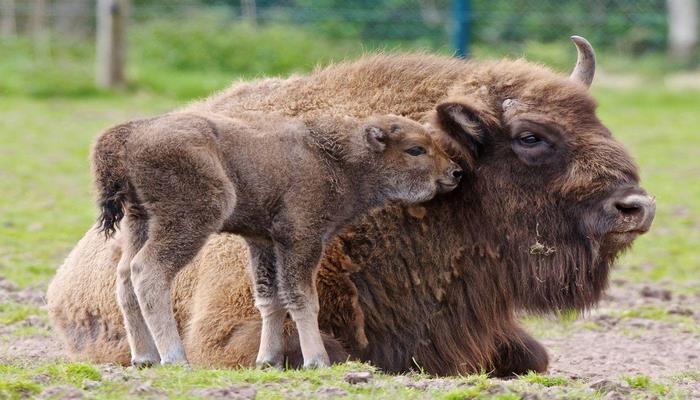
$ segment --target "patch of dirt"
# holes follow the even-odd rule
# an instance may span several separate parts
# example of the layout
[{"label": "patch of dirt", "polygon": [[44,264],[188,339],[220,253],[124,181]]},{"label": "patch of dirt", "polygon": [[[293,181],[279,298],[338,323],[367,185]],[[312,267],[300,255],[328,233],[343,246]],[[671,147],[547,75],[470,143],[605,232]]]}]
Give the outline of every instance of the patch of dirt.
[{"label": "patch of dirt", "polygon": [[221,388],[214,388],[198,389],[191,392],[194,396],[210,399],[228,399],[243,400],[256,399],[257,391],[252,385],[235,385]]},{"label": "patch of dirt", "polygon": [[9,337],[3,337],[0,343],[0,363],[11,363],[21,365],[40,363],[63,361],[67,361],[60,343],[54,337],[40,335],[24,337],[15,337],[11,332]]},{"label": "patch of dirt", "polygon": [[[50,329],[44,319],[34,315],[30,315],[25,320],[9,325],[0,325],[0,363],[13,363],[21,365],[51,361],[65,360],[61,344],[52,335],[16,335],[15,331],[19,328],[26,327],[34,327]],[[45,293],[40,289],[31,287],[20,290],[16,285],[0,276],[0,302],[11,302],[41,307],[46,307]]]},{"label": "patch of dirt", "polygon": [[0,302],[6,302],[10,301],[25,304],[36,306],[46,306],[45,292],[41,289],[36,287],[29,287],[20,290],[17,286],[5,278],[0,276]]},{"label": "patch of dirt", "polygon": [[[662,286],[632,284],[622,281],[615,281],[598,307],[574,323],[568,334],[560,337],[549,337],[542,340],[549,352],[551,358],[550,373],[593,382],[625,376],[644,375],[663,381],[673,382],[674,386],[683,388],[700,398],[700,336],[700,290],[694,295],[676,295]],[[681,374],[695,372],[695,379],[680,379]]]},{"label": "patch of dirt", "polygon": [[74,400],[81,399],[85,397],[83,392],[79,389],[73,386],[69,385],[59,385],[53,386],[44,389],[38,397],[40,399],[51,399],[70,400]]}]

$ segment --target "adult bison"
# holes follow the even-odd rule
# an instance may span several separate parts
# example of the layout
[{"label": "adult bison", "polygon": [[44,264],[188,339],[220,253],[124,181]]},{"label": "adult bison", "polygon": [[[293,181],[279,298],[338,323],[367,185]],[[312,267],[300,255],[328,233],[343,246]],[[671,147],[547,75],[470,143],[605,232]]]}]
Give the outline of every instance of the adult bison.
[{"label": "adult bison", "polygon": [[[387,371],[401,372],[418,366],[434,374],[459,374],[484,369],[498,375],[547,370],[547,351],[521,328],[515,318],[518,311],[549,312],[565,309],[584,309],[595,304],[607,283],[609,270],[616,257],[651,226],[655,204],[638,185],[638,171],[630,157],[595,115],[595,103],[586,91],[593,78],[595,63],[592,48],[584,39],[574,37],[580,55],[573,73],[567,78],[527,61],[470,62],[430,55],[372,56],[318,70],[309,75],[241,83],[208,99],[188,106],[186,110],[218,113],[229,116],[248,110],[273,111],[304,117],[333,113],[362,117],[378,113],[395,113],[434,123],[462,138],[449,147],[468,172],[460,188],[421,207],[406,208],[394,205],[373,212],[337,238],[326,253],[318,276],[321,305],[320,323],[331,358],[352,357],[370,362]],[[247,255],[239,238],[226,234],[213,237],[195,260],[177,276],[171,296],[190,362],[203,365],[252,365],[257,351],[259,324],[246,276]],[[118,242],[107,240],[91,229],[67,258],[48,290],[51,320],[74,358],[128,363],[128,347],[114,293],[115,268],[120,254]],[[288,336],[287,355],[292,363],[300,361],[294,334]],[[453,118],[442,121],[432,111],[440,103]],[[478,153],[473,166],[466,154]]]}]

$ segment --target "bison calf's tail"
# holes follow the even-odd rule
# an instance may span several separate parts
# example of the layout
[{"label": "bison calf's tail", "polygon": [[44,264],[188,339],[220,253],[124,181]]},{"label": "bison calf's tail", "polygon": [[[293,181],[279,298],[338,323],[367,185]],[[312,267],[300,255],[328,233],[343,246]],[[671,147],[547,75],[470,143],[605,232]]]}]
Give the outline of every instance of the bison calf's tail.
[{"label": "bison calf's tail", "polygon": [[97,140],[93,149],[92,159],[93,171],[97,192],[97,200],[100,211],[98,219],[99,229],[108,237],[113,236],[120,221],[124,216],[125,202],[127,198],[129,187],[125,162],[125,144],[133,124],[123,124],[110,129],[101,134]]}]

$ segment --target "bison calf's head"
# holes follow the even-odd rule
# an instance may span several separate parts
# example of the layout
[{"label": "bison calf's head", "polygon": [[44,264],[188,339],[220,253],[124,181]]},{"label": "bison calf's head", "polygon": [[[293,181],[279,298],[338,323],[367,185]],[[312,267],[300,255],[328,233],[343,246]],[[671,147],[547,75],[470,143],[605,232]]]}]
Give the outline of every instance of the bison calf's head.
[{"label": "bison calf's head", "polygon": [[432,199],[436,194],[448,192],[456,188],[464,174],[462,168],[451,160],[434,139],[428,127],[406,118],[392,115],[369,118],[364,128],[365,137],[370,149],[372,167],[381,181],[376,183],[381,187],[387,199],[413,203],[423,202]]}]

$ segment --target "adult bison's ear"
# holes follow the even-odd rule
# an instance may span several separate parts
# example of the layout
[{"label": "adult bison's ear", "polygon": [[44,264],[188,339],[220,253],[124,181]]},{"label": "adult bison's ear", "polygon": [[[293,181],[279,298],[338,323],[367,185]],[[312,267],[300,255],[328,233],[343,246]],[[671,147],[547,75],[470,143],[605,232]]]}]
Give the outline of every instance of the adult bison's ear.
[{"label": "adult bison's ear", "polygon": [[491,135],[500,125],[499,119],[491,110],[486,107],[467,99],[453,99],[439,104],[436,108],[436,123],[449,137],[453,141],[460,147],[470,153],[471,156],[477,158],[483,151],[484,147],[488,142]]}]

